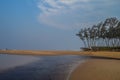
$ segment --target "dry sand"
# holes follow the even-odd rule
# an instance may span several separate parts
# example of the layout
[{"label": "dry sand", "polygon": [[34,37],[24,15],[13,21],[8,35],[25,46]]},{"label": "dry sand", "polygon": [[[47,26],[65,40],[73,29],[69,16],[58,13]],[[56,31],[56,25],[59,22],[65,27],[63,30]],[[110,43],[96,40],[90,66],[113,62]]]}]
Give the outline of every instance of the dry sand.
[{"label": "dry sand", "polygon": [[48,51],[34,50],[0,50],[0,54],[11,54],[24,55],[40,55],[40,56],[42,55],[46,56],[57,55],[79,55],[83,56],[81,55],[85,56],[89,56],[102,57],[115,58],[120,59],[120,52],[111,52],[105,51],[107,52],[103,51],[105,52],[101,51],[96,51],[98,52],[87,51],[89,52],[85,51]]},{"label": "dry sand", "polygon": [[103,59],[92,59],[90,60],[89,60],[86,62],[80,65],[72,72],[69,80],[120,80],[120,60]]}]

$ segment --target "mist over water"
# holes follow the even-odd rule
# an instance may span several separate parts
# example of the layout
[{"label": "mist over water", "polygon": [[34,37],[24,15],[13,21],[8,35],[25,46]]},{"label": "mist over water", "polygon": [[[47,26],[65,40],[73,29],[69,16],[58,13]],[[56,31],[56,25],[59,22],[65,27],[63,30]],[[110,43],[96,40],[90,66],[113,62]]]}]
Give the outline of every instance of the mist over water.
[{"label": "mist over water", "polygon": [[[68,76],[74,67],[79,64],[79,63],[84,61],[86,58],[84,57],[71,55],[67,56],[69,55],[63,56],[28,56],[12,55],[1,55],[0,58],[0,68],[2,69],[6,69],[6,70],[1,72],[0,75],[0,80],[66,80]],[[11,67],[13,68],[10,68]]]}]

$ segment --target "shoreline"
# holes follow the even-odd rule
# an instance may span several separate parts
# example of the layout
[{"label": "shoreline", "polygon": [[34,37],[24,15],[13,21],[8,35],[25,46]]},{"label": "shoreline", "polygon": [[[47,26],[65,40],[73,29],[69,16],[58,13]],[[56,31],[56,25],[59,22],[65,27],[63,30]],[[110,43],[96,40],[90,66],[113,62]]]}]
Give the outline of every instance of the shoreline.
[{"label": "shoreline", "polygon": [[67,80],[69,80],[73,71],[76,69],[77,69],[78,66],[81,65],[87,61],[89,59],[85,60],[79,62],[72,67],[66,79]]},{"label": "shoreline", "polygon": [[76,69],[74,69],[70,76],[69,80],[120,80],[120,61],[118,60],[104,59],[89,59],[89,60],[83,63],[78,65]]},{"label": "shoreline", "polygon": [[64,55],[73,55],[88,56],[92,57],[105,58],[116,59],[120,59],[120,52],[116,52],[102,51],[95,51],[97,52],[91,51],[55,51],[57,50],[49,51],[35,50],[0,50],[0,54],[8,54],[23,55],[28,55],[43,56],[49,56]]},{"label": "shoreline", "polygon": [[67,55],[71,55],[86,56],[91,57],[91,58],[84,62],[79,64],[75,67],[72,70],[68,76],[67,80],[81,80],[79,79],[84,80],[120,80],[120,52],[116,52],[100,51],[95,51],[97,52],[89,51],[90,52],[84,51],[49,51],[27,50],[0,50],[0,54],[21,55],[25,55],[42,56],[56,56]]}]

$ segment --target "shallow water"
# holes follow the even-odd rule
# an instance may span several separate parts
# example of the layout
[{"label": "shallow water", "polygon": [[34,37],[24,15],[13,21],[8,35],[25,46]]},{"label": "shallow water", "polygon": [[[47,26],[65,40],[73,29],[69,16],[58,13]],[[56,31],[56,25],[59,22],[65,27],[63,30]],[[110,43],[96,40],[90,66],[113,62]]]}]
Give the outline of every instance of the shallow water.
[{"label": "shallow water", "polygon": [[0,54],[0,72],[3,70],[10,69],[8,68],[13,68],[19,66],[20,66],[31,63],[35,61],[39,60],[39,58],[33,56],[29,56],[17,55],[12,55],[4,54]]},{"label": "shallow water", "polygon": [[[12,55],[0,55],[0,66],[1,70],[0,75],[0,80],[66,80],[68,76],[74,67],[81,62],[83,62],[86,58],[84,57],[71,55],[67,56],[68,55],[64,56],[28,56]],[[2,71],[3,70],[5,71]]]}]

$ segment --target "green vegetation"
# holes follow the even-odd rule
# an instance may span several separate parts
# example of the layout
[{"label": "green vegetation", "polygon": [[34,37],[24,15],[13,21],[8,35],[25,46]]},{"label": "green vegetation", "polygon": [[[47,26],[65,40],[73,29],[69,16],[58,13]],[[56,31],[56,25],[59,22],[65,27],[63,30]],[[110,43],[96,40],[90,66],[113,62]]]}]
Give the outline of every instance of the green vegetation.
[{"label": "green vegetation", "polygon": [[113,17],[112,18],[108,18],[104,21],[97,24],[98,25],[93,25],[92,27],[81,29],[78,34],[75,34],[83,41],[84,45],[84,48],[81,49],[86,50],[103,50],[107,51],[105,50],[110,51],[120,51],[120,22],[117,18]]}]

